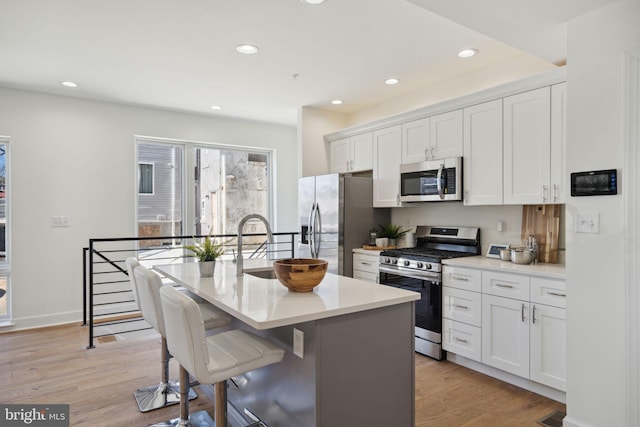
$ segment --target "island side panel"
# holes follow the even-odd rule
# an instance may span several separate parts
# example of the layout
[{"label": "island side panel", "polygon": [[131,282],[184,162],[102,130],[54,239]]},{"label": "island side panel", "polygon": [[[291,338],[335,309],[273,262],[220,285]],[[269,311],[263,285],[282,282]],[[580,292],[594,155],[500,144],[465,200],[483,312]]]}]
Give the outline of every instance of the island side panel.
[{"label": "island side panel", "polygon": [[385,427],[413,427],[415,419],[414,306],[414,302],[320,320],[317,324],[316,356],[317,360],[317,427],[350,426]]}]

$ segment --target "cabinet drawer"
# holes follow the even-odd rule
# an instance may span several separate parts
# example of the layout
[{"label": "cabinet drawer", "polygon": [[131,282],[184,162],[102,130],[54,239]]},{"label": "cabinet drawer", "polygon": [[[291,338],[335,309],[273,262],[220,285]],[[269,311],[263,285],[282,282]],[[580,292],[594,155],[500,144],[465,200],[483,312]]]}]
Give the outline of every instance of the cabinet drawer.
[{"label": "cabinet drawer", "polygon": [[353,270],[353,278],[358,279],[369,281],[376,283],[378,283],[378,273],[374,273],[363,271],[357,270]]},{"label": "cabinet drawer", "polygon": [[448,351],[468,358],[480,362],[482,354],[481,347],[482,336],[481,332],[481,328],[454,321],[447,319],[443,319],[443,348]]},{"label": "cabinet drawer", "polygon": [[481,292],[481,284],[482,270],[453,266],[445,265],[443,269],[443,285],[449,287],[477,292]]},{"label": "cabinet drawer", "polygon": [[483,271],[482,276],[482,292],[487,294],[526,301],[529,301],[529,276],[516,275],[491,271]]},{"label": "cabinet drawer", "polygon": [[535,277],[530,278],[530,302],[562,308],[566,308],[566,282],[561,280],[557,280]]},{"label": "cabinet drawer", "polygon": [[357,253],[353,253],[353,269],[373,273],[378,274],[379,266],[379,257],[377,256],[366,255]]},{"label": "cabinet drawer", "polygon": [[480,327],[482,318],[481,313],[481,294],[474,292],[451,288],[445,286],[443,289],[443,317],[457,321]]}]

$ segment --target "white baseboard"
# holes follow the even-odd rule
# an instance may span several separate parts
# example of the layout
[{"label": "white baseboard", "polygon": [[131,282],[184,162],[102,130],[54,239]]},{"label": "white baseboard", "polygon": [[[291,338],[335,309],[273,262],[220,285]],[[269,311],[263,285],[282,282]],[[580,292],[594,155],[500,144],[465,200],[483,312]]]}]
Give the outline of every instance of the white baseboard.
[{"label": "white baseboard", "polygon": [[562,403],[566,403],[566,393],[560,390],[554,389],[544,385],[509,373],[453,353],[447,352],[447,360],[492,377],[535,393]]},{"label": "white baseboard", "polygon": [[82,311],[72,311],[70,312],[66,312],[40,316],[32,316],[12,319],[13,324],[2,328],[2,332],[16,331],[36,328],[53,326],[72,323],[78,323],[82,321]]},{"label": "white baseboard", "polygon": [[563,420],[563,427],[593,427],[589,424],[586,424],[582,423],[577,420],[573,419],[569,416],[565,416]]}]

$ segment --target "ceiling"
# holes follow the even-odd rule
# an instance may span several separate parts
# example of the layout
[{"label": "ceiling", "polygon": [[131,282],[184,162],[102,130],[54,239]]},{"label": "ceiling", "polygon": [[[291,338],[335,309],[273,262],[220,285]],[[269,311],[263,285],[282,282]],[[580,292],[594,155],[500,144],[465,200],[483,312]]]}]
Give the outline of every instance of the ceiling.
[{"label": "ceiling", "polygon": [[[298,0],[191,0],[187,3],[176,0],[0,0],[0,86],[24,89],[216,116],[225,116],[296,125],[298,107],[307,106],[349,113],[488,68],[501,69],[514,61],[563,65],[566,55],[566,22],[572,17],[615,0],[328,0],[322,5],[307,5]],[[261,51],[253,56],[236,53],[236,46],[243,43],[258,45]],[[468,46],[479,50],[478,56],[460,60],[456,52]],[[388,76],[400,79],[400,84],[389,86],[383,83]],[[77,82],[77,88],[62,87],[61,81]],[[338,98],[345,102],[335,107],[329,102]],[[223,109],[214,111],[209,106],[220,105]]]}]

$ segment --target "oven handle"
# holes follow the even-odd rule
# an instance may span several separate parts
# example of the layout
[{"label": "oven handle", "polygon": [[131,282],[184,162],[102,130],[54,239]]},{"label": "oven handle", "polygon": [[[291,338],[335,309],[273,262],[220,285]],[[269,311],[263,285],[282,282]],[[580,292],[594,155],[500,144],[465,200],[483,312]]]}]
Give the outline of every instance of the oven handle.
[{"label": "oven handle", "polygon": [[380,263],[379,268],[379,273],[386,273],[396,275],[398,276],[430,281],[437,285],[441,284],[440,274],[436,273],[421,272],[409,269],[404,269],[401,267],[388,267]]}]

